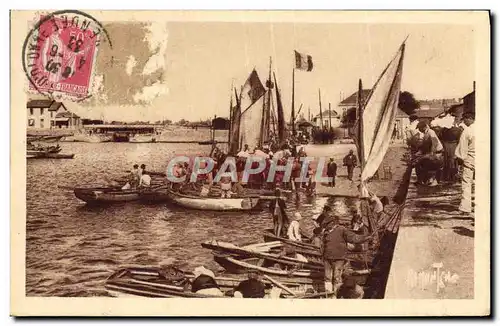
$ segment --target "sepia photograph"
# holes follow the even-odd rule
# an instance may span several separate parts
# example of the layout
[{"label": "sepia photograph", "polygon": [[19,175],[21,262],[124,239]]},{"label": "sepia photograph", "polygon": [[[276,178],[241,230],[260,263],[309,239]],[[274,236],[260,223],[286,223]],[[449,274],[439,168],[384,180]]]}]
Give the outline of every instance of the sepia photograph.
[{"label": "sepia photograph", "polygon": [[487,316],[490,312],[490,13],[485,11],[88,11],[76,10],[11,11],[11,314],[17,316],[429,316]]}]

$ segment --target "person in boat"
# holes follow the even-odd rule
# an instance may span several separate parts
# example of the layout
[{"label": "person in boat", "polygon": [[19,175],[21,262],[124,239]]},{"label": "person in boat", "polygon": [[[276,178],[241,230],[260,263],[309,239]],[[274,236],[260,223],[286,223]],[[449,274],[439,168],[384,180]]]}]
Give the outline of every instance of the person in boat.
[{"label": "person in boat", "polygon": [[369,200],[370,205],[376,219],[377,222],[380,219],[381,215],[384,210],[384,205],[379,197],[375,195],[376,194],[370,192],[369,195],[370,195]]},{"label": "person in boat", "polygon": [[417,177],[417,182],[422,185],[435,186],[439,185],[436,179],[438,171],[443,167],[443,147],[441,142],[436,134],[425,121],[420,121],[417,126],[419,130],[423,135],[422,144],[417,155],[415,166]]},{"label": "person in boat", "polygon": [[308,196],[312,196],[316,194],[316,179],[315,181],[316,174],[316,170],[314,169],[310,166],[308,166],[307,177],[309,181],[308,180],[307,190],[306,188]]},{"label": "person in boat", "polygon": [[234,290],[234,297],[239,298],[265,298],[265,284],[261,280],[261,272],[254,270],[248,270],[248,279],[241,282],[238,285]]},{"label": "person in boat", "polygon": [[288,228],[287,235],[290,240],[295,241],[301,242],[302,240],[302,236],[300,230],[300,225],[299,221],[302,220],[302,215],[298,212],[297,211],[294,215],[294,219],[293,220],[290,224]]},{"label": "person in boat", "polygon": [[[351,227],[354,232],[358,235],[366,236],[370,233],[368,228],[364,223],[362,218],[361,215],[357,214],[352,218],[351,223]],[[359,244],[354,244],[348,243],[348,249],[358,252],[361,251],[365,251],[369,248],[368,247],[366,242]]]},{"label": "person in boat", "polygon": [[342,284],[339,289],[337,294],[337,298],[342,299],[362,299],[364,295],[364,291],[362,287],[358,284],[355,278],[354,278],[350,275],[344,275]]},{"label": "person in boat", "polygon": [[139,179],[140,179],[142,175],[146,170],[146,166],[145,164],[141,164],[141,165],[138,171]]},{"label": "person in boat", "polygon": [[196,267],[193,272],[194,278],[191,286],[191,290],[193,293],[200,294],[215,296],[222,296],[224,295],[220,289],[216,281],[215,280],[215,276],[213,272],[203,266]]},{"label": "person in boat", "polygon": [[120,189],[124,190],[128,190],[137,188],[138,184],[139,186],[140,178],[138,173],[139,167],[139,165],[134,163],[132,171],[130,171],[129,175],[128,175],[126,184]]},{"label": "person in boat", "polygon": [[357,159],[355,155],[354,156],[354,152],[352,149],[348,152],[350,153],[344,157],[343,161],[343,165],[346,166],[348,174],[348,178],[351,182],[353,179],[353,173],[354,169],[357,165]]},{"label": "person in boat", "polygon": [[231,176],[222,176],[219,183],[220,184],[221,192],[221,198],[231,198],[232,192],[232,183]]},{"label": "person in boat", "polygon": [[322,228],[318,227],[315,227],[313,231],[313,235],[310,242],[311,244],[319,248],[321,248],[322,244],[322,232],[323,232]]},{"label": "person in boat", "polygon": [[301,162],[297,156],[294,160],[292,167],[292,171],[291,176],[296,193],[297,192],[301,189],[302,183],[303,182],[297,181],[295,180],[298,179],[299,179],[301,174],[302,166]]},{"label": "person in boat", "polygon": [[335,187],[336,184],[335,181],[337,170],[337,165],[332,157],[331,159],[330,157],[330,161],[327,166],[327,176],[332,179],[329,182],[329,186],[331,187]]},{"label": "person in boat", "polygon": [[322,255],[324,263],[325,273],[324,277],[325,283],[325,291],[337,294],[338,290],[342,284],[342,276],[347,254],[347,244],[350,243],[356,244],[365,242],[371,239],[373,235],[358,235],[352,231],[341,225],[337,216],[333,216],[326,219],[323,222],[324,227],[322,251]]},{"label": "person in boat", "polygon": [[[184,163],[180,162],[173,167],[172,173],[175,178],[181,178],[187,175]],[[172,183],[172,189],[176,191],[180,191],[180,190],[185,183],[186,181],[185,179],[184,182],[176,182]],[[168,172],[167,170],[167,174],[168,176]]]},{"label": "person in boat", "polygon": [[324,205],[323,209],[321,213],[315,220],[315,224],[317,228],[323,229],[324,227],[324,223],[331,215],[331,207],[328,205]]},{"label": "person in boat", "polygon": [[[197,184],[199,188],[201,198],[202,197],[207,197],[210,191],[213,182],[213,178],[211,173],[207,173],[203,174],[198,174],[197,177]],[[200,169],[205,169],[207,165],[207,162],[202,161],[201,163],[200,161]]]},{"label": "person in boat", "polygon": [[151,184],[151,179],[150,175],[146,172],[144,172],[141,177],[139,184],[139,188],[150,188]]},{"label": "person in boat", "polygon": [[287,229],[288,219],[286,212],[286,205],[285,201],[281,197],[281,191],[279,188],[275,190],[275,199],[271,200],[269,207],[273,218],[273,228],[274,234],[278,237],[284,235]]}]

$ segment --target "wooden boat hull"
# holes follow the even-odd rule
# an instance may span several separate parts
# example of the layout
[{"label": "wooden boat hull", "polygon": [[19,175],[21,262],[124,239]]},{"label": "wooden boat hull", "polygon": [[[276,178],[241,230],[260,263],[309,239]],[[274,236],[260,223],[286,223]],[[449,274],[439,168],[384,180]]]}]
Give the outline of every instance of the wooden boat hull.
[{"label": "wooden boat hull", "polygon": [[95,204],[113,203],[122,202],[126,202],[135,201],[140,199],[140,195],[138,190],[119,190],[115,188],[75,188],[74,193],[77,198],[88,203]]},{"label": "wooden boat hull", "polygon": [[222,198],[200,197],[190,196],[177,193],[169,190],[167,195],[170,200],[176,204],[185,208],[210,211],[242,211],[254,209],[259,204],[259,198],[247,197],[249,198]]},{"label": "wooden boat hull", "polygon": [[[111,296],[118,297],[128,296],[173,298],[177,297],[194,298],[213,298],[211,296],[193,293],[189,291],[189,285],[194,279],[194,275],[190,273],[185,273],[185,277],[181,280],[175,281],[168,280],[162,273],[161,268],[127,268],[119,270],[111,275],[106,281],[105,288]],[[215,280],[223,293],[227,293],[231,291],[242,281],[247,278],[243,276],[223,275],[215,276]],[[311,279],[276,278],[280,282],[294,291],[298,293],[304,293],[314,285]],[[266,287],[266,293],[270,292],[272,283],[264,278],[262,281]],[[188,281],[183,286],[183,280]],[[283,292],[282,296],[288,295]]]},{"label": "wooden boat hull", "polygon": [[154,135],[137,135],[130,137],[129,142],[134,143],[152,143],[156,142],[156,139]]},{"label": "wooden boat hull", "polygon": [[53,159],[73,159],[75,155],[76,154],[69,154],[51,153],[45,153],[41,154],[37,154],[33,155],[27,154],[27,158],[30,159],[44,159],[48,158]]}]

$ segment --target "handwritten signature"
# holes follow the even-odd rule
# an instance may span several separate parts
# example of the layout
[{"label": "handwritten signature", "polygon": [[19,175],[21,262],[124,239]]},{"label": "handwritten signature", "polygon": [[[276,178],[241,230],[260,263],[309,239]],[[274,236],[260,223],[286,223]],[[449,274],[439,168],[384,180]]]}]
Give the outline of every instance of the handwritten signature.
[{"label": "handwritten signature", "polygon": [[455,284],[459,281],[459,276],[455,273],[452,274],[449,270],[445,271],[443,269],[443,263],[433,263],[430,270],[424,270],[417,272],[411,269],[408,271],[407,280],[408,285],[412,288],[419,288],[423,290],[427,289],[436,284],[436,293],[439,293],[441,289],[445,288],[447,284]]}]

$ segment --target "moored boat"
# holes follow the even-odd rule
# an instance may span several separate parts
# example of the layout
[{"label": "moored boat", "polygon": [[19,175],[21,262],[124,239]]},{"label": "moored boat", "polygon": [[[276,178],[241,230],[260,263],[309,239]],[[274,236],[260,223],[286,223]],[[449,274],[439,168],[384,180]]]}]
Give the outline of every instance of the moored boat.
[{"label": "moored boat", "polygon": [[[194,275],[190,273],[170,268],[166,272],[163,268],[149,267],[132,267],[118,270],[114,273],[106,280],[105,287],[109,295],[116,297],[138,296],[143,297],[164,297],[168,298],[177,297],[200,298],[209,298],[213,296],[194,293],[190,291],[191,284],[194,280]],[[307,278],[277,277],[274,280],[292,290],[299,295],[304,295],[308,289],[313,289],[313,281]],[[246,278],[242,276],[228,275],[218,275],[214,279],[222,292],[230,297],[231,293],[238,284]],[[274,284],[266,279],[262,280],[266,288],[265,292],[269,295]],[[290,297],[288,293],[282,292],[280,297]],[[170,273],[173,269],[175,273]]]},{"label": "moored boat", "polygon": [[74,193],[77,198],[90,204],[100,204],[122,202],[126,202],[135,201],[140,199],[140,190],[135,189],[133,190],[122,190],[118,187],[108,187],[86,188],[82,188],[74,188]]},{"label": "moored boat", "polygon": [[27,154],[27,158],[30,159],[44,159],[48,158],[53,159],[73,159],[75,155],[76,154],[70,154],[52,153],[41,153],[37,154]]},{"label": "moored boat", "polygon": [[135,134],[129,138],[129,142],[134,143],[151,143],[156,142],[156,140],[155,135],[151,134]]},{"label": "moored boat", "polygon": [[170,190],[166,190],[166,195],[174,203],[185,208],[212,211],[241,211],[254,209],[259,204],[259,197],[231,198],[209,197],[202,197],[183,194]]}]

